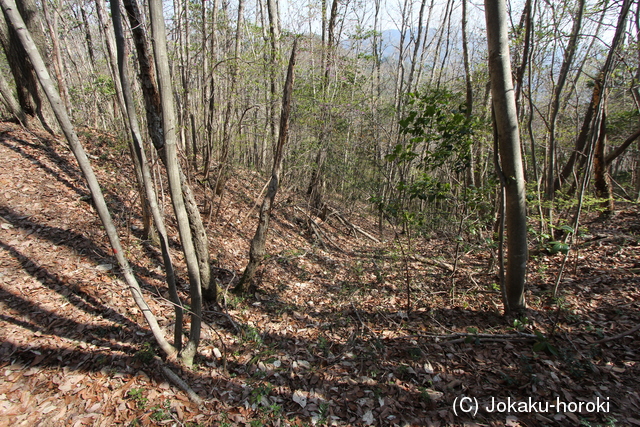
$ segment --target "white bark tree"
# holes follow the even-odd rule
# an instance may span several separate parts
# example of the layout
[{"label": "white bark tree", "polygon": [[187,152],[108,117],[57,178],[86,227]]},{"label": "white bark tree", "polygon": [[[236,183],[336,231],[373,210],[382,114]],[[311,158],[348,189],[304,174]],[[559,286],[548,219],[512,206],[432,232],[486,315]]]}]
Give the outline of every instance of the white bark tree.
[{"label": "white bark tree", "polygon": [[526,307],[524,293],[526,266],[528,256],[525,184],[515,98],[508,40],[508,24],[505,0],[485,0],[485,9],[489,55],[489,64],[495,123],[498,139],[501,171],[503,175],[506,195],[506,204],[507,258],[507,266],[504,291],[506,312],[518,312]]}]

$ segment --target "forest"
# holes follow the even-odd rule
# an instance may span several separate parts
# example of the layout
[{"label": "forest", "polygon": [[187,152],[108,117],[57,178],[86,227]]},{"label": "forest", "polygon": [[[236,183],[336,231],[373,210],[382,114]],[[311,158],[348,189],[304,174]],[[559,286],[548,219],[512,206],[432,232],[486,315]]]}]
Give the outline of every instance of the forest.
[{"label": "forest", "polygon": [[0,0],[0,425],[83,426],[352,426],[640,426],[640,347],[640,2],[629,0],[486,0],[482,3],[465,0]]}]

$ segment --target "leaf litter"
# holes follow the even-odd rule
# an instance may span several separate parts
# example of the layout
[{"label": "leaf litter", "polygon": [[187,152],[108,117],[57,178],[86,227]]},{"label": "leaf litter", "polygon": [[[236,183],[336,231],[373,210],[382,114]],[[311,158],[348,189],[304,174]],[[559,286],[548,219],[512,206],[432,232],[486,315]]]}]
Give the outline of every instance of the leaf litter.
[{"label": "leaf litter", "polygon": [[[504,318],[489,251],[483,246],[470,244],[455,264],[453,238],[435,235],[412,241],[408,257],[390,233],[379,244],[357,233],[344,222],[304,215],[304,201],[290,190],[279,193],[267,245],[268,256],[257,277],[258,289],[244,299],[225,292],[220,307],[206,306],[201,355],[191,372],[170,365],[207,403],[199,407],[165,378],[157,365],[152,337],[119,274],[80,173],[65,145],[46,135],[28,132],[10,123],[0,123],[0,153],[6,165],[0,173],[0,425],[102,426],[121,425],[492,425],[638,425],[639,332],[603,342],[640,324],[640,218],[637,206],[619,203],[617,215],[605,222],[587,218],[588,233],[580,238],[566,268],[558,301],[550,298],[563,255],[536,254],[529,263],[526,317],[515,319]],[[83,137],[117,222],[127,254],[143,284],[146,298],[169,335],[173,321],[158,250],[143,240],[132,169],[124,148],[118,157],[112,136],[83,128]],[[206,203],[203,188],[194,182],[209,235],[215,267],[231,274],[220,283],[228,289],[244,267],[257,216],[256,205],[265,179],[255,172],[238,171],[222,198]],[[610,412],[480,413],[475,416],[453,413],[454,401],[463,396],[475,397],[483,408],[492,400],[588,402],[599,397],[610,401]],[[344,217],[372,235],[376,227],[365,206],[341,206]],[[184,299],[187,293],[185,268],[177,246],[173,247]],[[175,221],[169,219],[169,229],[176,240]],[[165,197],[164,212],[172,212]]]}]

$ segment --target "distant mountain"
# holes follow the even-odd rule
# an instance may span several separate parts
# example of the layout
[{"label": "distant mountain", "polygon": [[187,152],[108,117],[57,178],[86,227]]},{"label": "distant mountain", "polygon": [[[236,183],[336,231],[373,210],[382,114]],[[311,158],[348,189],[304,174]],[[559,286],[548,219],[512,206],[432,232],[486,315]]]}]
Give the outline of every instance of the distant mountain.
[{"label": "distant mountain", "polygon": [[[382,31],[381,35],[382,55],[382,59],[390,59],[398,57],[402,32],[396,29],[391,29]],[[406,51],[408,45],[413,51],[414,41],[411,39],[417,37],[417,28],[412,31],[406,29],[403,47]],[[341,45],[347,50],[351,48],[354,44],[353,40],[348,39],[341,42]],[[365,48],[371,51],[371,45],[373,41],[370,39],[364,42]],[[429,29],[429,39],[435,36],[436,31],[433,29]],[[425,36],[423,32],[422,39],[423,44],[425,41]]]}]

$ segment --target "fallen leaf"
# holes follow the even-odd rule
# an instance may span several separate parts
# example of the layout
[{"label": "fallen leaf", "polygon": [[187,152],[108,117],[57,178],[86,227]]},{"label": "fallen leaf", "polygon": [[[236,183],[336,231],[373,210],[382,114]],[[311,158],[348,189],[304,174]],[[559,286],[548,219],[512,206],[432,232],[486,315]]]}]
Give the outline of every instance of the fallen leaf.
[{"label": "fallen leaf", "polygon": [[366,411],[362,418],[362,421],[367,425],[371,425],[373,424],[375,420],[373,414],[371,410],[367,410],[369,411]]},{"label": "fallen leaf", "polygon": [[306,393],[302,390],[295,390],[293,394],[292,398],[294,402],[298,403],[302,408],[305,408],[307,404],[307,397]]}]

